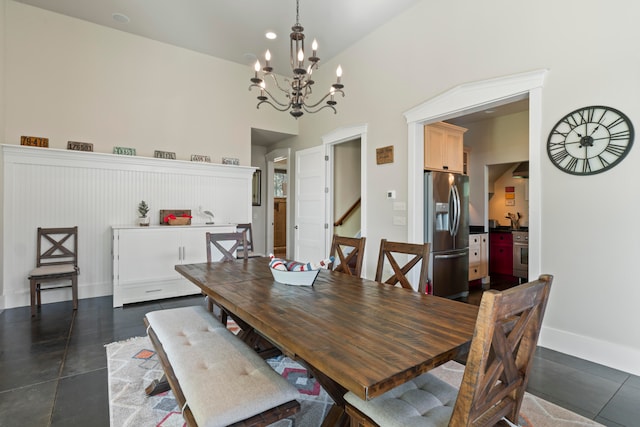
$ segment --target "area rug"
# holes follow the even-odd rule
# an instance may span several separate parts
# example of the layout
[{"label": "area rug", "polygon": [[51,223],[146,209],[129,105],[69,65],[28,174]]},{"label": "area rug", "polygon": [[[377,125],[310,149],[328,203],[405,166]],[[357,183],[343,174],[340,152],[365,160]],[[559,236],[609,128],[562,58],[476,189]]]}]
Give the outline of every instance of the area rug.
[{"label": "area rug", "polygon": [[[108,359],[110,427],[138,427],[142,426],[173,427],[183,427],[185,424],[175,399],[171,391],[150,397],[145,395],[144,389],[153,380],[162,377],[162,368],[151,343],[147,337],[138,337],[127,340],[105,345]],[[301,404],[301,411],[295,416],[295,424],[289,419],[279,421],[271,426],[276,427],[319,427],[333,402],[316,380],[308,377],[306,369],[287,357],[280,356],[267,361],[273,368],[296,386],[300,393],[298,400]],[[556,427],[599,426],[599,424],[527,393],[523,403],[519,424],[523,427]],[[464,367],[456,362],[449,362],[431,372],[450,384],[458,386],[461,380]]]}]

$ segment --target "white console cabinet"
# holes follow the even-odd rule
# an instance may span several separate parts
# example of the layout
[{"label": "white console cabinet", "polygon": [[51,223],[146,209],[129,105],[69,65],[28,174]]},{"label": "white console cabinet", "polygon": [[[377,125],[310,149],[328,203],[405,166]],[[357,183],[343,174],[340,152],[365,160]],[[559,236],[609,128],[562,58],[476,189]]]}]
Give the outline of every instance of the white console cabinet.
[{"label": "white console cabinet", "polygon": [[112,227],[113,233],[113,306],[117,307],[130,303],[195,294],[201,292],[198,288],[175,271],[175,265],[206,262],[206,232],[221,233],[235,231],[235,224],[223,224],[219,225],[163,226],[139,227]]}]

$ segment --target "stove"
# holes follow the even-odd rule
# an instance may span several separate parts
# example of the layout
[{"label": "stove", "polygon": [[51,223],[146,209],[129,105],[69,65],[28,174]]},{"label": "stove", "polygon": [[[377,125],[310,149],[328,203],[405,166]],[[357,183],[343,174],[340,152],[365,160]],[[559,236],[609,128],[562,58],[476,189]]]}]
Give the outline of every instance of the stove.
[{"label": "stove", "polygon": [[524,279],[528,279],[528,231],[516,231],[512,231],[513,243],[513,276]]}]

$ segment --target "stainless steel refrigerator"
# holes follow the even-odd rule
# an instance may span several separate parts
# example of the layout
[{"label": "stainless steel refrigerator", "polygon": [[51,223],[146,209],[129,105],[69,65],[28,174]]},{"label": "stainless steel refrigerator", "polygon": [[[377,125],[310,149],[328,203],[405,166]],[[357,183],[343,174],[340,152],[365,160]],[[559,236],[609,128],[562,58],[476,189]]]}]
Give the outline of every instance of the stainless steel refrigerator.
[{"label": "stainless steel refrigerator", "polygon": [[433,295],[451,298],[466,298],[468,294],[469,222],[469,188],[468,177],[463,175],[444,172],[424,172],[424,187],[425,191],[424,204],[424,241],[431,243],[429,273],[429,277]]}]

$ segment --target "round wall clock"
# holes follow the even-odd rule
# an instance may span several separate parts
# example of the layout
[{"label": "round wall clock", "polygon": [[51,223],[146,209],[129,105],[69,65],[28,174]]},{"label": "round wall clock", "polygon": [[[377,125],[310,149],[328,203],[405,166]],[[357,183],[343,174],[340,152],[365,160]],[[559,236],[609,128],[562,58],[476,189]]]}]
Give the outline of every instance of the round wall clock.
[{"label": "round wall clock", "polygon": [[576,110],[566,115],[555,125],[550,133],[547,144],[547,152],[552,163],[561,170],[567,173],[577,175],[591,175],[606,171],[621,162],[631,149],[634,137],[634,130],[631,122],[627,116],[617,109],[604,106],[588,106]]}]

